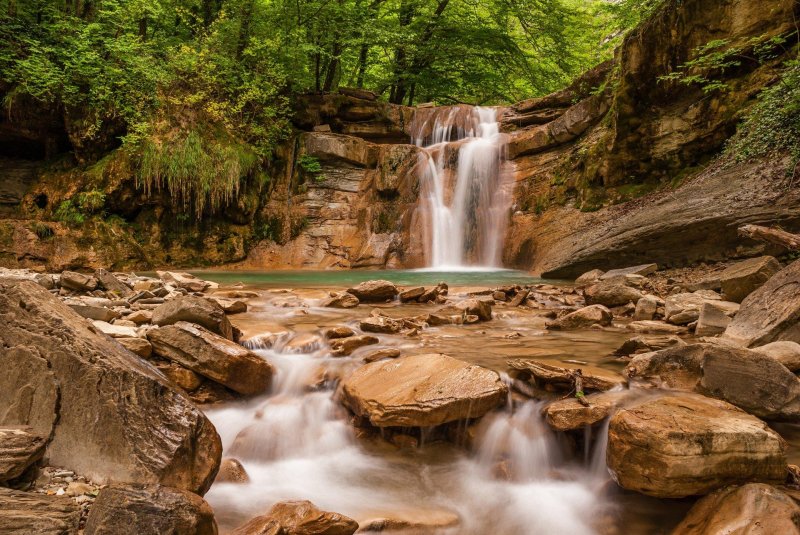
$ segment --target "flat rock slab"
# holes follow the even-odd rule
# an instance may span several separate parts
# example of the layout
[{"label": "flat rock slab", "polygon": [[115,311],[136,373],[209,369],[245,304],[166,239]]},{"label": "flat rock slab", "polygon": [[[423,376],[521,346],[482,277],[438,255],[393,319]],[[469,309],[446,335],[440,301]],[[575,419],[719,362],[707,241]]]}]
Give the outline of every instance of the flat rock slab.
[{"label": "flat rock slab", "polygon": [[355,414],[368,418],[374,426],[427,427],[454,421],[480,417],[505,402],[507,389],[497,372],[467,363],[442,354],[425,354],[404,357],[389,361],[374,362],[360,367],[343,382],[342,400]]},{"label": "flat rock slab", "polygon": [[271,382],[273,368],[269,363],[251,351],[198,325],[181,321],[174,324],[148,331],[147,335],[155,353],[159,355],[244,395],[254,395],[266,392]]},{"label": "flat rock slab", "polygon": [[621,409],[611,418],[608,437],[607,465],[617,483],[624,488],[659,498],[677,498],[708,493],[723,486],[745,482],[782,482],[786,476],[786,442],[763,422],[728,403],[694,394],[686,394],[679,396],[665,396],[651,399],[632,407]]},{"label": "flat rock slab", "polygon": [[17,491],[5,488],[0,488],[0,532],[4,535],[78,535],[81,512],[80,507],[72,499],[65,497],[47,496],[41,494]]},{"label": "flat rock slab", "polygon": [[234,340],[232,325],[226,316],[224,309],[217,303],[204,298],[190,296],[186,296],[164,303],[153,310],[151,322],[158,326],[173,325],[178,322],[188,322],[200,325],[230,340]]},{"label": "flat rock slab", "polygon": [[588,405],[583,404],[573,397],[555,401],[546,406],[543,412],[547,423],[556,431],[567,431],[583,429],[588,426],[592,426],[603,421],[626,399],[632,396],[629,390],[619,391],[611,391],[592,394],[584,398]]},{"label": "flat rock slab", "polygon": [[0,482],[10,480],[20,476],[27,468],[40,459],[44,454],[46,442],[45,437],[34,433],[32,428],[24,426],[15,426],[13,427],[0,427]]},{"label": "flat rock slab", "polygon": [[755,535],[796,534],[800,532],[800,508],[794,500],[773,486],[760,483],[751,483],[738,487],[730,487],[719,490],[701,499],[695,504],[681,523],[673,530],[672,535],[696,535],[749,533]]},{"label": "flat rock slab", "polygon": [[373,280],[360,283],[355,287],[347,289],[347,293],[351,294],[358,298],[361,302],[382,302],[393,299],[400,293],[395,285],[389,281],[383,280]]},{"label": "flat rock slab", "polygon": [[129,535],[152,534],[191,535],[217,535],[217,527],[211,506],[198,495],[183,490],[157,485],[129,485],[117,484],[102,489],[90,510],[84,531],[85,535]]},{"label": "flat rock slab", "polygon": [[722,292],[728,300],[741,303],[748,295],[763,285],[767,280],[780,271],[782,266],[773,256],[763,256],[739,262],[728,267],[719,275]]},{"label": "flat rock slab", "polygon": [[645,276],[654,273],[658,270],[657,264],[652,263],[650,264],[644,264],[625,268],[613,269],[599,276],[599,280],[606,280],[618,277],[623,277],[627,275],[638,275]]},{"label": "flat rock slab", "polygon": [[118,481],[162,483],[196,492],[205,492],[213,481],[221,455],[220,439],[211,423],[185,394],[176,389],[152,366],[104,335],[98,334],[87,321],[42,287],[32,282],[11,282],[0,280],[0,348],[0,363],[5,371],[0,376],[0,425],[27,425],[36,433],[50,438],[46,453],[50,463],[82,474],[99,483]]}]

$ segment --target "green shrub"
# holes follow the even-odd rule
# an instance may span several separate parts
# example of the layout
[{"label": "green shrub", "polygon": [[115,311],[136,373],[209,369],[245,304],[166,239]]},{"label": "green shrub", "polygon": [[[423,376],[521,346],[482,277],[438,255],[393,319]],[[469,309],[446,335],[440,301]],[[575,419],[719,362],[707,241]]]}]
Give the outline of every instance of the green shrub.
[{"label": "green shrub", "polygon": [[83,224],[86,218],[84,214],[73,204],[72,200],[68,199],[61,202],[54,213],[54,219],[69,226],[75,226]]},{"label": "green shrub", "polygon": [[313,178],[317,183],[322,182],[326,179],[322,171],[322,166],[320,160],[313,156],[306,154],[302,154],[297,160],[298,165],[304,174]]},{"label": "green shrub", "polygon": [[39,239],[44,240],[53,237],[54,233],[53,229],[49,226],[39,222],[35,222],[32,229]]},{"label": "green shrub", "polygon": [[77,206],[84,214],[92,214],[100,212],[105,203],[106,197],[104,193],[95,189],[87,192],[81,192],[76,196]]}]

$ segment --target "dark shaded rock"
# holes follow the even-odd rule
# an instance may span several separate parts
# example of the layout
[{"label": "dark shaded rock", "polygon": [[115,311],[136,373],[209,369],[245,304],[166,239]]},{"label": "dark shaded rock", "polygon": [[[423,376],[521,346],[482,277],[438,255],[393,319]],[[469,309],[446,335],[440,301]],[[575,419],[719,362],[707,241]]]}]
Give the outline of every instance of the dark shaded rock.
[{"label": "dark shaded rock", "polygon": [[99,482],[127,481],[164,484],[203,493],[207,490],[217,471],[221,454],[220,440],[213,426],[184,394],[173,389],[153,367],[104,335],[100,335],[85,320],[40,286],[31,282],[10,283],[0,280],[0,346],[5,348],[0,354],[0,362],[6,371],[0,377],[0,425],[28,425],[38,434],[49,438],[46,454],[51,464],[73,470]]},{"label": "dark shaded rock", "polygon": [[9,427],[3,425],[0,429],[0,482],[7,481],[19,477],[29,467],[41,459],[45,451],[46,438],[35,433],[30,427],[20,426]]},{"label": "dark shaded rock", "polygon": [[16,491],[0,487],[0,532],[4,535],[78,535],[81,515],[81,508],[71,499],[66,497],[48,496],[36,493]]},{"label": "dark shaded rock", "polygon": [[198,495],[179,489],[157,485],[129,485],[115,484],[101,490],[90,510],[85,529],[85,535],[143,535],[147,534],[194,535],[217,535],[217,527],[211,507]]},{"label": "dark shaded rock", "polygon": [[182,321],[175,324],[148,331],[147,335],[155,353],[244,395],[253,395],[266,392],[270,385],[273,372],[272,366],[253,352],[198,325]]},{"label": "dark shaded rock", "polygon": [[357,297],[362,302],[382,302],[393,299],[398,295],[399,291],[393,283],[385,280],[374,280],[363,282],[356,286],[347,290],[347,292]]},{"label": "dark shaded rock", "polygon": [[161,326],[174,324],[181,321],[198,324],[213,332],[234,341],[233,329],[222,307],[216,303],[204,298],[191,296],[186,296],[166,302],[153,310],[152,323]]}]

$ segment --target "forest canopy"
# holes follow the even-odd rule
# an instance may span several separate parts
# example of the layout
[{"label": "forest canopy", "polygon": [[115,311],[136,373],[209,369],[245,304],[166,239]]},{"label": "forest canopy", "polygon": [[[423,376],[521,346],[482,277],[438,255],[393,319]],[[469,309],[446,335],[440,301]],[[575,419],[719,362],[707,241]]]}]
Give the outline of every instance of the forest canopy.
[{"label": "forest canopy", "polygon": [[610,57],[623,32],[634,25],[658,0],[56,0],[0,0],[0,86],[8,112],[21,97],[64,110],[66,115],[83,117],[80,136],[88,143],[102,130],[112,130],[131,147],[146,147],[147,143],[187,145],[190,136],[203,131],[206,143],[237,144],[238,160],[250,160],[249,152],[268,158],[276,142],[287,133],[289,101],[293,93],[334,90],[343,86],[367,88],[389,102],[412,105],[420,102],[490,104],[510,102],[557,90],[582,71]]}]

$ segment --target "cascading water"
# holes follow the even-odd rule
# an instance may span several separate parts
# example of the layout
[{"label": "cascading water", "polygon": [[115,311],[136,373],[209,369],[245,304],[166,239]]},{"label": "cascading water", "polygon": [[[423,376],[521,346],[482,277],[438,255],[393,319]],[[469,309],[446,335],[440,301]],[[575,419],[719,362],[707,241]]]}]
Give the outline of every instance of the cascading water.
[{"label": "cascading water", "polygon": [[436,269],[457,271],[469,267],[500,267],[503,240],[510,202],[509,186],[504,167],[504,135],[500,133],[495,108],[455,106],[453,107],[421,109],[416,111],[412,127],[414,144],[423,148],[419,169],[421,188],[420,205],[425,233],[427,261],[429,266]]}]

